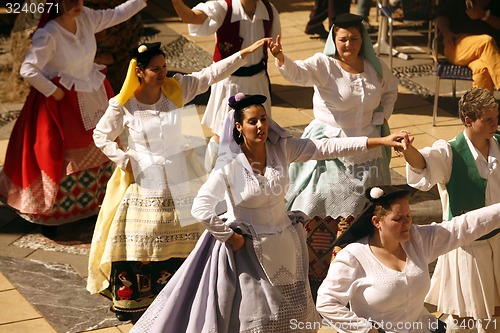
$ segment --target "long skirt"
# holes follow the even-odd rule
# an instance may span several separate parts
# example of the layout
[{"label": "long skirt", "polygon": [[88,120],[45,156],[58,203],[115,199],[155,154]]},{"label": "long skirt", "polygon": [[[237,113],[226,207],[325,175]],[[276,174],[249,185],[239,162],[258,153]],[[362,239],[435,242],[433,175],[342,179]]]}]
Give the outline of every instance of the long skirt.
[{"label": "long skirt", "polygon": [[[115,307],[122,311],[142,309],[148,305],[156,294],[154,290],[148,291],[148,295],[142,303],[138,301],[142,289],[141,284],[137,278],[143,275],[148,276],[144,281],[161,278],[157,274],[161,273],[162,262],[166,264],[164,268],[171,276],[177,269],[176,260],[168,260],[178,258],[186,258],[193,249],[204,230],[203,226],[199,223],[181,227],[178,219],[173,201],[169,196],[167,191],[153,195],[133,182],[133,176],[131,172],[116,168],[108,183],[107,192],[100,211],[94,231],[89,258],[89,270],[87,282],[87,290],[92,294],[104,293],[108,290],[114,291],[112,297]],[[122,285],[137,291],[129,297],[136,302],[128,302],[117,291]],[[119,284],[126,280],[131,281],[134,286],[125,284]],[[143,270],[139,269],[144,264],[150,265]],[[151,270],[156,270],[160,273],[152,273]],[[121,274],[123,270],[127,274]]]},{"label": "long skirt", "polygon": [[300,332],[316,332],[320,325],[320,318],[316,311],[309,287],[307,275],[308,264],[303,225],[299,223],[290,226],[281,233],[261,237],[253,232],[251,226],[245,224],[239,229],[246,237],[246,246],[234,253],[230,246],[215,239],[208,231],[203,234],[196,247],[181,267],[132,329],[131,333],[183,332],[190,333],[265,332],[271,333],[290,332],[296,327],[310,327]]},{"label": "long skirt", "polygon": [[[0,199],[15,209],[26,219],[32,222],[47,225],[57,225],[76,221],[82,218],[97,214],[105,189],[106,184],[112,172],[110,160],[94,145],[92,128],[86,129],[80,108],[84,103],[78,100],[78,92],[61,87],[66,95],[60,102],[51,97],[46,97],[35,89],[32,88],[11,134],[7,151],[4,168],[0,178]],[[109,99],[113,94],[110,84],[106,79],[104,85],[105,93]],[[108,104],[95,112],[104,112]],[[53,83],[58,84],[57,78]]]},{"label": "long skirt", "polygon": [[[289,168],[290,186],[286,196],[288,211],[301,211],[312,217],[319,217],[313,226],[310,222],[306,227],[310,262],[309,277],[311,281],[317,281],[312,286],[314,294],[319,284],[326,276],[330,262],[341,248],[335,248],[330,244],[346,230],[354,219],[363,209],[368,202],[364,194],[367,187],[390,184],[389,164],[391,155],[390,149],[377,148],[355,156],[333,159],[292,163]],[[313,121],[304,131],[302,138],[315,139],[329,138],[327,125],[318,121]],[[372,136],[378,136],[387,135],[389,131],[387,125],[376,127]]]}]

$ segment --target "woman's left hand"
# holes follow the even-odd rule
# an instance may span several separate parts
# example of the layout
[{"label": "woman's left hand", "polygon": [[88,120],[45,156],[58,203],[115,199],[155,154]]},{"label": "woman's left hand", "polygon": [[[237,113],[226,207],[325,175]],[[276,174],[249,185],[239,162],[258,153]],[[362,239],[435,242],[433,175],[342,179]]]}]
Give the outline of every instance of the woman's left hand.
[{"label": "woman's left hand", "polygon": [[399,148],[403,148],[404,147],[404,143],[403,143],[405,136],[405,134],[401,132],[396,132],[384,137],[382,137],[383,143],[383,145],[391,147]]},{"label": "woman's left hand", "polygon": [[411,133],[405,130],[402,130],[398,133],[404,136],[400,139],[400,141],[402,144],[402,146],[400,147],[395,147],[395,150],[398,156],[402,156],[403,152],[407,150],[411,147],[414,140],[414,137],[410,137],[409,134]]},{"label": "woman's left hand", "polygon": [[281,41],[281,37],[279,34],[276,39],[276,42],[272,42],[269,44],[269,48],[273,56],[278,60],[280,68],[284,63],[284,56]]},{"label": "woman's left hand", "polygon": [[245,243],[245,237],[235,232],[233,234],[227,241],[231,246],[233,250],[234,253],[243,247]]}]

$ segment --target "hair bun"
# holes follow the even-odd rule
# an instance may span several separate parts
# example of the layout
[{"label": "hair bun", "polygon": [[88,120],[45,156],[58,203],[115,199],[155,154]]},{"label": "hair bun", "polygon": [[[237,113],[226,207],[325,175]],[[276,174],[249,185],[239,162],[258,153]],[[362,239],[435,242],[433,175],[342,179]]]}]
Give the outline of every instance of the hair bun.
[{"label": "hair bun", "polygon": [[240,92],[235,95],[231,96],[228,100],[228,104],[231,108],[236,110],[245,108],[252,105],[262,105],[267,99],[267,97],[262,95],[244,95],[246,94]]},{"label": "hair bun", "polygon": [[139,56],[147,56],[147,54],[153,51],[159,50],[161,46],[161,42],[156,42],[152,43],[144,43],[139,46],[140,47],[134,48],[129,52],[129,53],[132,58],[136,58]]}]

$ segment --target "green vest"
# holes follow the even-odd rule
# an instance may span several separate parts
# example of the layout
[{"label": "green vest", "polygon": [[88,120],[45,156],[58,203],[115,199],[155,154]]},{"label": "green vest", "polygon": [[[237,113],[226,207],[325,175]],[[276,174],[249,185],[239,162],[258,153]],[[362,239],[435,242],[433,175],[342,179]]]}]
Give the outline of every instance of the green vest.
[{"label": "green vest", "polygon": [[[463,131],[453,140],[449,141],[453,153],[452,168],[450,179],[446,186],[448,194],[449,206],[449,219],[469,211],[480,208],[485,206],[485,197],[487,181],[481,177],[477,168],[472,154],[466,141]],[[495,139],[499,142],[500,136],[495,133]]]}]

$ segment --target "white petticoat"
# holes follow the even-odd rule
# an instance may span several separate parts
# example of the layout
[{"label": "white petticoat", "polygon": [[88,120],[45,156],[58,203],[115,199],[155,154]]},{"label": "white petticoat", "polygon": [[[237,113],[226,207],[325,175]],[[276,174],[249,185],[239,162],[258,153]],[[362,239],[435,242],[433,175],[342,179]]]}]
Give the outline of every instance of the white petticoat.
[{"label": "white petticoat", "polygon": [[430,290],[426,297],[426,302],[437,306],[438,310],[444,313],[456,315],[460,317],[472,317],[476,319],[492,318],[495,311],[495,306],[500,306],[500,233],[493,237],[486,240],[476,241],[470,244],[451,251],[439,257],[431,282]]}]

